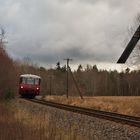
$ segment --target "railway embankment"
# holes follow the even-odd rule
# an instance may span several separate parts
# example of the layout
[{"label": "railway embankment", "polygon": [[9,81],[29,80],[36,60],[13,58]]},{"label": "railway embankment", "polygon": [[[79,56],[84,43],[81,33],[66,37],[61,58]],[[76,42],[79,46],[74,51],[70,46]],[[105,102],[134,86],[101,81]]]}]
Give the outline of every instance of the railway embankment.
[{"label": "railway embankment", "polygon": [[[101,119],[94,117],[90,117],[88,116],[70,112],[55,108],[37,104],[29,102],[22,99],[18,99],[15,104],[18,110],[22,110],[24,112],[28,112],[27,114],[29,115],[25,116],[23,112],[23,116],[19,116],[24,118],[23,120],[27,120],[26,117],[28,118],[28,121],[31,120],[31,122],[28,122],[28,126],[33,120],[33,117],[31,119],[30,116],[34,116],[41,118],[39,120],[38,118],[36,122],[33,123],[37,123],[40,122],[40,126],[42,127],[44,132],[50,130],[53,134],[55,137],[55,139],[62,139],[68,140],[66,139],[77,140],[85,140],[83,139],[90,140],[92,139],[95,140],[139,140],[140,138],[140,128],[130,126]],[[27,123],[26,121],[24,122]]]}]

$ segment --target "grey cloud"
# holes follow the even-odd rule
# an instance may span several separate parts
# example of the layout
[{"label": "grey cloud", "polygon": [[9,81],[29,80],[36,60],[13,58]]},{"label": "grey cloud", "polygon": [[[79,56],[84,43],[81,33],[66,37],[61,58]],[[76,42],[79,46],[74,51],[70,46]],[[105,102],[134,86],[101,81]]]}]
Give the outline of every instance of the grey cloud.
[{"label": "grey cloud", "polygon": [[109,62],[114,63],[117,59],[121,53],[125,46],[124,40],[127,38],[126,34],[129,24],[133,22],[134,18],[139,11],[138,8],[139,0],[129,1],[125,1],[117,0],[119,1],[111,0],[100,1],[94,0],[70,0],[72,1],[64,0],[54,0],[52,1],[48,0],[44,1],[32,0],[24,1],[26,0],[10,0],[4,1],[0,0],[1,3],[0,8],[0,21],[2,25],[4,25],[7,31],[7,37],[8,41],[7,50],[11,53],[18,56],[23,57],[28,55],[34,60],[43,63],[53,63],[59,59],[63,59],[65,57],[72,57],[78,60],[88,61],[105,62]]}]

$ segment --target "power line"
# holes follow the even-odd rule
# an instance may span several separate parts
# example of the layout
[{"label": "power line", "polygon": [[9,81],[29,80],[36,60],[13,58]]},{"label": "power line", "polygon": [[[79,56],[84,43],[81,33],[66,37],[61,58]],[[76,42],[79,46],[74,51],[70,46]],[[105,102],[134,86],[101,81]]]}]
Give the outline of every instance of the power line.
[{"label": "power line", "polygon": [[71,74],[71,75],[76,87],[79,94],[82,100],[83,98],[82,94],[75,79],[70,67],[69,66],[69,70]]}]

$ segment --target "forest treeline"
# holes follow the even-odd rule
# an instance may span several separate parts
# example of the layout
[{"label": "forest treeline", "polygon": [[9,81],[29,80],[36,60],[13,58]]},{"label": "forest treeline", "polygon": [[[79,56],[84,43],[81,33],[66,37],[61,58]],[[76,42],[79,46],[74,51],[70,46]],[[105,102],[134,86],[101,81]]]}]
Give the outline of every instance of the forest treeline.
[{"label": "forest treeline", "polygon": [[[72,72],[77,82],[79,88],[81,92],[84,96],[136,96],[140,95],[140,70],[130,71],[128,67],[124,72],[112,71],[103,70],[99,70],[96,65],[91,66],[89,65],[88,64],[86,68],[82,68],[82,65],[79,65],[77,69],[73,72]],[[0,46],[0,96],[3,97],[7,92],[11,92],[15,94],[16,95],[18,95],[18,86],[19,78],[20,74],[24,74],[27,73],[40,75],[42,78],[41,90],[41,94],[46,95],[50,94],[50,93],[54,95],[65,95],[66,93],[66,66],[60,66],[60,63],[57,63],[56,67],[52,69],[47,69],[43,67],[39,67],[36,65],[32,63],[28,63],[28,61],[15,61],[10,58],[7,53],[3,46]],[[69,72],[69,95],[73,96],[77,96],[79,95],[76,88],[73,80]]]},{"label": "forest treeline", "polygon": [[[139,96],[140,94],[140,70],[130,71],[130,69],[128,67],[125,71],[119,72],[115,70],[113,71],[102,70],[98,70],[97,66],[96,65],[90,66],[92,65],[87,65],[87,67],[83,69],[82,66],[83,65],[79,65],[77,70],[73,72],[73,74],[76,80],[82,94],[86,96]],[[66,68],[64,65],[62,68],[59,66],[57,66],[56,69],[50,71],[52,74],[52,81],[53,85],[52,90],[54,92],[52,93],[57,95],[58,93],[62,95],[66,94]],[[72,95],[78,95],[78,91],[76,89],[74,82],[70,73],[69,74],[69,94]],[[65,71],[64,69],[65,67]]]}]

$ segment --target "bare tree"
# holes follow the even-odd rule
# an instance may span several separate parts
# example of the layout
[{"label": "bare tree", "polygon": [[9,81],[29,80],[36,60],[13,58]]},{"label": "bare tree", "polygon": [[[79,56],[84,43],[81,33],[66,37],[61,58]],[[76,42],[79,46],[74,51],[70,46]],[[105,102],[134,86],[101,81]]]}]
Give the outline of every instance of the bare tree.
[{"label": "bare tree", "polygon": [[5,42],[4,40],[5,38],[5,32],[4,28],[0,25],[0,47],[3,47]]}]

